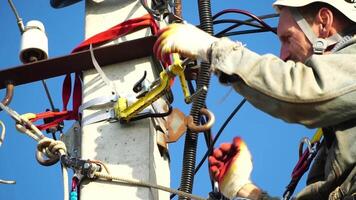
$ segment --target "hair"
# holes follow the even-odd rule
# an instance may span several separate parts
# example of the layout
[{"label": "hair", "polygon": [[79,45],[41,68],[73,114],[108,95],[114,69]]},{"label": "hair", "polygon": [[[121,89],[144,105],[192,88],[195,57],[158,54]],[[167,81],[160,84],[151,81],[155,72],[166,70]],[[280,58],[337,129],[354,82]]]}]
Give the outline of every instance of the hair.
[{"label": "hair", "polygon": [[319,2],[315,2],[308,5],[298,8],[299,12],[301,13],[308,23],[312,24],[312,23],[314,20],[320,9],[325,8],[331,10],[336,20],[341,22],[345,24],[344,25],[343,27],[345,28],[350,25],[353,25],[353,22],[351,20],[338,10],[332,6],[326,3]]}]

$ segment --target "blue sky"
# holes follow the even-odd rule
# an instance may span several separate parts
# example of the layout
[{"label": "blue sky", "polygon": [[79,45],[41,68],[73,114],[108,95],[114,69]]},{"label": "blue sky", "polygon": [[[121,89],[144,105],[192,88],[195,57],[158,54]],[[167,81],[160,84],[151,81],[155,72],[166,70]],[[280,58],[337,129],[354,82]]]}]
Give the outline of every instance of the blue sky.
[{"label": "blue sky", "polygon": [[[290,173],[298,158],[298,145],[301,138],[305,136],[311,137],[313,131],[298,125],[288,124],[278,119],[272,117],[256,109],[247,103],[234,118],[225,130],[218,143],[230,141],[233,137],[238,135],[244,138],[253,156],[254,168],[252,179],[256,184],[273,195],[280,196],[283,192],[290,179]],[[62,199],[62,183],[59,165],[44,167],[38,164],[34,156],[36,144],[33,140],[17,132],[14,128],[14,121],[1,111],[0,118],[7,126],[5,142],[0,149],[0,179],[17,180],[17,185],[0,185],[0,199],[11,199],[15,200],[30,199]],[[55,57],[67,54],[84,39],[84,1],[70,7],[57,10],[50,7],[49,2],[44,0],[32,1],[25,1],[13,0],[21,16],[25,22],[35,19],[42,21],[45,26],[49,41],[49,57]],[[20,37],[15,18],[6,1],[0,1],[1,44],[0,49],[0,69],[21,65],[18,56],[20,41]],[[217,131],[230,113],[243,98],[235,92],[230,92],[230,88],[220,85],[214,76],[208,94],[207,105],[215,114],[217,120],[213,128],[213,134]],[[34,112],[36,113],[43,112],[49,105],[40,81],[30,84],[22,85],[15,88],[15,96],[10,106],[20,113]],[[248,1],[212,1],[213,14],[225,9],[232,8],[247,10],[257,15],[268,14],[274,12],[271,6],[272,0],[252,0]],[[279,47],[278,39],[271,33],[256,34],[232,37],[231,39],[242,41],[249,48],[261,54],[270,53],[278,55]],[[178,142],[170,145],[171,163],[171,186],[176,189],[180,182],[184,137]],[[208,172],[206,163],[195,178],[194,193],[206,197],[210,189]],[[196,1],[183,1],[183,18],[194,25],[199,23]],[[47,80],[55,105],[61,109],[61,85],[64,77],[59,77]],[[174,107],[178,107],[188,114],[190,106],[184,104],[180,89],[176,85],[173,90],[175,97]],[[197,163],[205,153],[206,147],[203,137],[199,137]],[[223,19],[231,18],[244,19],[239,15],[226,15]],[[224,28],[226,24],[213,27],[217,30]],[[302,179],[298,191],[303,185],[306,180]],[[5,93],[4,89],[0,93],[0,99]],[[276,20],[271,20],[271,24],[276,25]],[[66,127],[71,125],[67,122]],[[49,71],[51,66],[47,66]]]}]

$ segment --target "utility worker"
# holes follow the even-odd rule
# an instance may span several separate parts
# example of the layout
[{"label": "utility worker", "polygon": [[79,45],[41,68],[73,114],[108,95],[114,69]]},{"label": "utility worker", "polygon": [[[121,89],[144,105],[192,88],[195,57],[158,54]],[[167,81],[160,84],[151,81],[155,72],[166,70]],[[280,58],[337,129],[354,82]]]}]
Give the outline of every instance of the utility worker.
[{"label": "utility worker", "polygon": [[[184,56],[210,62],[212,71],[218,76],[220,81],[231,86],[257,108],[273,116],[291,123],[298,123],[310,128],[323,127],[324,137],[308,176],[307,185],[295,198],[299,200],[310,199],[354,199],[356,195],[356,118],[356,0],[277,0],[273,5],[280,15],[277,33],[281,42],[280,58],[273,55],[259,55],[248,49],[239,42],[234,42],[226,38],[216,38],[189,24],[174,24],[161,31],[154,47],[154,52],[159,59],[165,60],[170,53],[179,53]],[[214,179],[218,181],[222,194],[231,199],[238,197],[246,197],[250,199],[269,199],[258,187],[250,181],[250,174],[252,170],[251,156],[245,143],[239,138],[235,138],[231,144],[226,143],[214,150],[213,155],[209,157],[210,170]]]}]

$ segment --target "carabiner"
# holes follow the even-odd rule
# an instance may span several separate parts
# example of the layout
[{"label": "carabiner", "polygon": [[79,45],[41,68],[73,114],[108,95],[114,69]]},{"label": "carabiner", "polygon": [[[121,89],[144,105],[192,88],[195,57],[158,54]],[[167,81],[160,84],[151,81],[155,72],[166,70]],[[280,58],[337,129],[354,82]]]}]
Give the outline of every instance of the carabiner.
[{"label": "carabiner", "polygon": [[306,137],[305,137],[303,138],[302,138],[299,144],[299,158],[303,156],[304,146],[305,143],[307,146],[307,148],[310,154],[312,151],[312,145],[310,139]]}]

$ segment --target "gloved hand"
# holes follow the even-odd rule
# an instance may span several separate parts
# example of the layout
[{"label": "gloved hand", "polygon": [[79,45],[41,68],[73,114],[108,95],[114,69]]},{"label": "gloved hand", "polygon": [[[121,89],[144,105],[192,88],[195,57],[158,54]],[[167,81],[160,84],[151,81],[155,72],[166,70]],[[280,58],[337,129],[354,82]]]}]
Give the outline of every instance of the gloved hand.
[{"label": "gloved hand", "polygon": [[253,167],[252,162],[251,155],[246,145],[243,140],[239,137],[235,137],[231,143],[224,143],[218,148],[214,150],[213,154],[209,157],[210,171],[213,178],[218,182],[220,190],[223,195],[231,199],[237,196],[239,196],[238,193],[244,185],[251,183],[250,179],[250,175]]},{"label": "gloved hand", "polygon": [[203,31],[190,24],[171,24],[157,33],[158,39],[155,44],[153,49],[155,54],[159,60],[166,61],[169,54],[174,53],[178,53],[186,57],[194,59],[200,59],[206,62],[208,61],[208,51],[213,42],[217,41],[218,39]]}]

